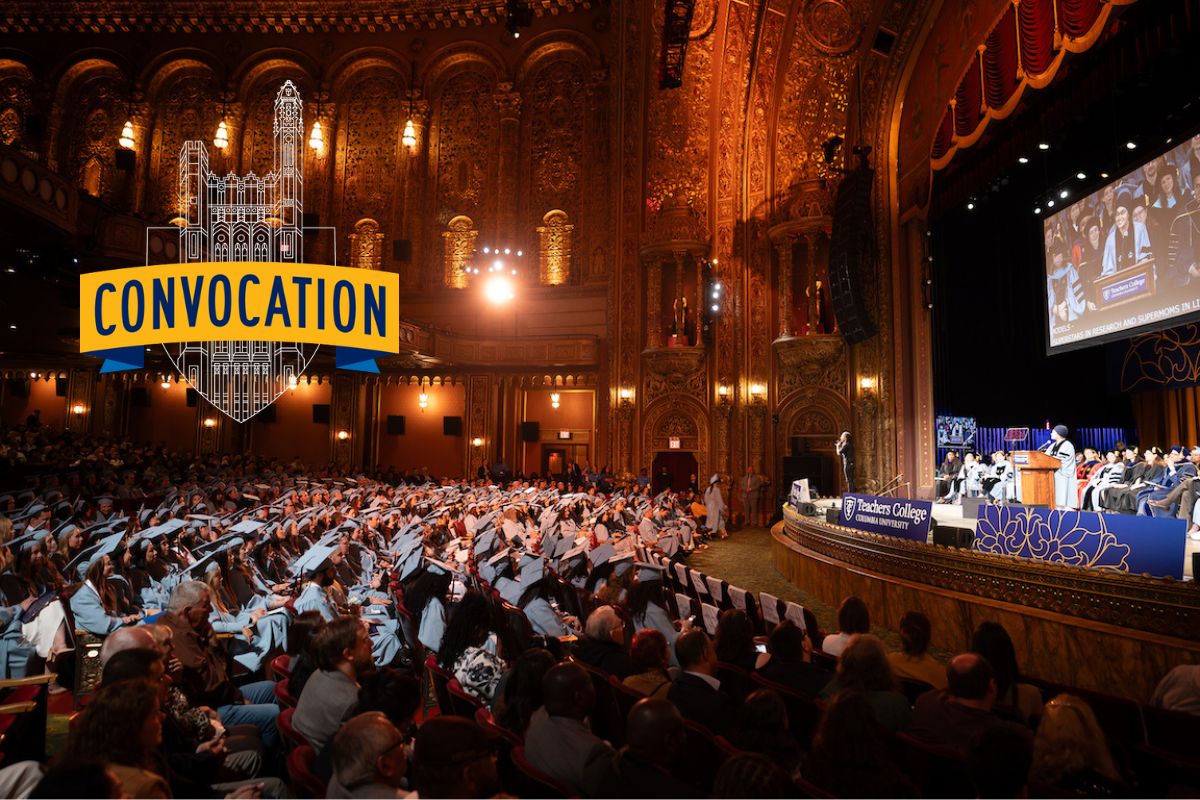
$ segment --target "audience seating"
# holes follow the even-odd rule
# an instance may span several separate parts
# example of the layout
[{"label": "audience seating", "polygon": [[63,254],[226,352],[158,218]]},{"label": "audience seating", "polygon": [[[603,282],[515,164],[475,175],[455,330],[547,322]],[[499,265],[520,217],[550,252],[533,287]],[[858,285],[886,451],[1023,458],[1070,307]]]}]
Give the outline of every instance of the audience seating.
[{"label": "audience seating", "polygon": [[1191,758],[1200,759],[1200,716],[1181,712],[1167,710],[1152,706],[1143,706],[1142,711],[1146,734],[1146,743],[1151,747]]},{"label": "audience seating", "polygon": [[294,708],[282,709],[276,720],[278,729],[283,740],[292,748],[303,746],[311,746],[310,742],[300,733],[296,730],[293,724]]},{"label": "audience seating", "polygon": [[924,798],[937,798],[973,797],[977,795],[964,758],[954,751],[929,745],[904,733],[894,734],[891,740],[897,751],[897,763],[919,789]]},{"label": "audience seating", "polygon": [[796,792],[795,796],[799,798],[831,798],[834,796],[816,785],[806,780],[801,777],[793,781]]},{"label": "audience seating", "polygon": [[831,655],[819,650],[812,651],[812,663],[821,668],[831,672],[836,672],[837,668],[838,660],[836,656]]},{"label": "audience seating", "polygon": [[433,686],[436,700],[440,711],[445,714],[450,714],[452,706],[448,687],[449,681],[453,679],[454,675],[438,664],[436,655],[429,655],[425,661],[426,673]]},{"label": "audience seating", "polygon": [[281,708],[295,708],[298,704],[298,698],[293,697],[290,693],[289,688],[289,678],[285,678],[275,683],[274,692],[277,701]]},{"label": "audience seating", "polygon": [[[712,732],[704,726],[690,720],[685,720],[687,743],[681,756],[681,774],[686,776],[690,782],[707,793],[711,790],[717,773],[722,765],[731,753],[720,746]],[[729,746],[734,754],[738,751],[730,745]]]},{"label": "audience seating", "polygon": [[450,678],[447,682],[447,690],[449,706],[445,713],[464,717],[470,719],[475,718],[476,712],[484,708],[482,702],[465,690],[456,678]]},{"label": "audience seating", "polygon": [[512,752],[514,748],[522,746],[522,738],[518,733],[498,725],[490,711],[484,707],[480,707],[474,717],[477,724],[497,737],[498,744],[497,769],[502,782],[505,787],[515,787],[521,785],[522,779],[513,761]]},{"label": "audience seating", "polygon": [[[1151,746],[1141,745],[1134,748],[1132,755],[1133,770],[1137,777],[1139,795],[1145,797],[1200,797],[1200,758],[1192,758]],[[1186,744],[1195,745],[1195,741]]]},{"label": "audience seating", "polygon": [[1142,710],[1138,703],[1128,699],[1094,691],[1022,675],[1020,681],[1036,686],[1042,693],[1043,699],[1046,703],[1059,694],[1070,694],[1081,698],[1091,707],[1114,752],[1119,759],[1126,760],[1133,748],[1146,742],[1146,735],[1143,723]]},{"label": "audience seating", "polygon": [[272,679],[278,681],[282,679],[286,680],[290,680],[291,676],[291,671],[289,667],[290,661],[290,657],[285,653],[277,656],[270,661],[270,671]]},{"label": "audience seating", "polygon": [[525,757],[523,745],[518,745],[512,749],[511,754],[519,785],[510,788],[515,789],[518,797],[525,798],[566,798],[574,796],[569,788],[534,767]]},{"label": "audience seating", "polygon": [[316,753],[310,745],[304,744],[293,749],[287,756],[287,767],[293,789],[303,798],[320,798],[326,796],[326,787],[315,773],[314,768],[316,757]]},{"label": "audience seating", "polygon": [[915,705],[917,698],[923,694],[934,689],[932,685],[918,679],[903,677],[898,677],[898,681],[900,690],[906,697],[911,705]]},{"label": "audience seating", "polygon": [[718,662],[715,669],[715,677],[720,681],[722,689],[726,691],[740,704],[744,699],[757,688],[754,683],[749,672],[739,666],[724,662]]},{"label": "audience seating", "polygon": [[617,704],[620,716],[624,719],[628,719],[628,715],[636,703],[645,698],[644,694],[624,684],[615,676],[610,675],[608,679],[611,686],[614,698]]},{"label": "audience seating", "polygon": [[786,686],[769,681],[754,673],[750,678],[762,687],[774,690],[781,696],[787,708],[790,728],[793,735],[804,749],[810,749],[814,735],[824,709],[824,702],[804,696]]},{"label": "audience seating", "polygon": [[595,696],[595,704],[590,717],[592,731],[597,736],[608,741],[615,747],[621,747],[625,742],[625,724],[626,716],[618,703],[616,693],[611,682],[609,674],[581,661],[575,661],[587,671],[592,680]]},{"label": "audience seating", "polygon": [[523,741],[520,734],[500,725],[495,719],[492,713],[488,708],[481,706],[476,711],[474,717],[476,723],[504,740],[513,746],[521,745]]},{"label": "audience seating", "polygon": [[48,686],[57,676],[51,673],[23,678],[0,680],[0,691],[7,692],[0,701],[0,767],[25,760],[46,761],[46,738],[48,707]]}]

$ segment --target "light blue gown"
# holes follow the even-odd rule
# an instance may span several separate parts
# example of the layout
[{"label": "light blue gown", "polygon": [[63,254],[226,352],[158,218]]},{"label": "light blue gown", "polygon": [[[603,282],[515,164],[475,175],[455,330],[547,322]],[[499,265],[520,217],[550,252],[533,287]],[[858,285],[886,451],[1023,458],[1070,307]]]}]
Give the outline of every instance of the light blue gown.
[{"label": "light blue gown", "polygon": [[105,609],[96,591],[85,582],[70,598],[70,605],[77,627],[99,636],[106,636],[124,624],[119,616],[110,614]]},{"label": "light blue gown", "polygon": [[0,676],[4,679],[22,678],[27,676],[27,660],[36,654],[35,648],[21,639],[21,620],[22,610],[20,605],[0,607],[0,660]]},{"label": "light blue gown", "polygon": [[418,635],[418,639],[424,647],[432,652],[437,652],[440,648],[445,631],[446,623],[445,606],[439,598],[432,598],[426,604],[421,614]]},{"label": "light blue gown", "polygon": [[678,666],[675,650],[675,642],[679,635],[679,631],[672,624],[666,611],[658,604],[654,602],[649,602],[646,607],[645,612],[639,617],[634,617],[633,621],[637,630],[650,629],[658,631],[666,638],[671,666]]},{"label": "light blue gown", "polygon": [[565,636],[570,632],[568,628],[550,605],[547,600],[541,597],[535,597],[524,606],[523,610],[535,634],[553,637]]},{"label": "light blue gown", "polygon": [[[372,653],[375,664],[379,666],[390,665],[400,651],[401,645],[396,620],[370,613],[364,609],[363,619],[370,623],[370,637],[372,641]],[[311,581],[305,585],[293,608],[297,614],[312,610],[319,612],[324,620],[331,621],[338,616],[336,607],[329,598],[326,589]]]}]

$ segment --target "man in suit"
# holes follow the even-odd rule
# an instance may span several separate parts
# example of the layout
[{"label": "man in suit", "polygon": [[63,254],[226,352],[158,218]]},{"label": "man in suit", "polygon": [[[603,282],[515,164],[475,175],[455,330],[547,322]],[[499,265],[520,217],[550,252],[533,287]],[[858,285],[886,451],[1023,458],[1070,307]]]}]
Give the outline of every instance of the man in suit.
[{"label": "man in suit", "polygon": [[728,732],[735,721],[736,711],[734,702],[730,696],[720,691],[720,681],[714,676],[717,660],[714,645],[703,630],[694,630],[680,636],[676,643],[676,653],[682,672],[672,683],[667,696],[685,718],[704,726],[715,735],[722,735]]},{"label": "man in suit", "polygon": [[632,798],[653,797],[661,798],[702,796],[704,792],[698,787],[681,782],[672,774],[678,767],[679,758],[687,743],[685,726],[679,711],[667,700],[648,698],[639,701],[629,713],[626,730],[627,745],[614,754],[611,750],[595,748],[584,768],[584,785],[592,797]]},{"label": "man in suit", "polygon": [[756,473],[752,466],[747,466],[744,475],[739,483],[745,511],[745,525],[758,526],[763,525],[761,497],[763,482],[762,476]]}]

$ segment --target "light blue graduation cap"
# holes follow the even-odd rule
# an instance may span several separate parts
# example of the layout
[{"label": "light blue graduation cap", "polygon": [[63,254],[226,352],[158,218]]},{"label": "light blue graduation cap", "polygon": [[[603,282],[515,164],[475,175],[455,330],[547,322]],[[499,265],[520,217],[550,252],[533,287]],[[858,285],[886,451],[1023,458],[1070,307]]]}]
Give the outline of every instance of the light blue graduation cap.
[{"label": "light blue graduation cap", "polygon": [[563,573],[572,566],[575,562],[582,561],[586,556],[586,545],[579,545],[568,550],[558,558],[558,572]]},{"label": "light blue graduation cap", "polygon": [[615,547],[609,542],[604,542],[589,552],[588,556],[593,568],[597,568],[606,563],[616,554]]},{"label": "light blue graduation cap", "polygon": [[246,520],[236,524],[228,530],[232,533],[253,534],[258,532],[265,527],[267,523],[255,520]]},{"label": "light blue graduation cap", "polygon": [[615,575],[619,576],[623,575],[633,567],[634,558],[635,554],[631,551],[625,551],[616,555],[608,560],[612,564]]},{"label": "light blue graduation cap", "polygon": [[399,580],[404,581],[414,574],[421,565],[423,555],[421,549],[416,549],[411,551],[401,559],[400,574]]},{"label": "light blue graduation cap", "polygon": [[475,538],[473,550],[476,556],[480,556],[489,551],[497,544],[497,535],[495,531],[490,531]]},{"label": "light blue graduation cap", "polygon": [[83,550],[68,564],[68,571],[73,564],[81,578],[85,576],[90,564],[97,559],[114,551],[125,535],[123,531],[108,535],[90,547]]},{"label": "light blue graduation cap", "polygon": [[313,574],[321,570],[328,558],[335,552],[336,548],[327,544],[318,543],[299,556],[292,564],[289,571],[296,576]]},{"label": "light blue graduation cap", "polygon": [[523,586],[520,582],[507,577],[501,577],[496,580],[494,586],[504,601],[515,606],[519,603],[521,597],[527,587]]},{"label": "light blue graduation cap", "polygon": [[237,536],[231,536],[209,544],[212,550],[184,571],[200,579],[210,571],[219,570],[219,565],[215,560],[218,555],[235,547],[239,547],[244,543],[243,539]]}]

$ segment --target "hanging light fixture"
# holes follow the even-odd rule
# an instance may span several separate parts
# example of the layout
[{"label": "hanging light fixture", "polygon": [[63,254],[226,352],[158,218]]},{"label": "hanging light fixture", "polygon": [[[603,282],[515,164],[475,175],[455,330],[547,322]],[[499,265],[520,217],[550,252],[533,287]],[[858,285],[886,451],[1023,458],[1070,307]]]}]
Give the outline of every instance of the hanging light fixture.
[{"label": "hanging light fixture", "polygon": [[309,145],[314,151],[321,152],[324,147],[323,132],[321,124],[319,119],[314,121],[309,140]]},{"label": "hanging light fixture", "polygon": [[228,147],[229,143],[227,123],[223,118],[219,123],[213,142],[214,147],[223,151]]},{"label": "hanging light fixture", "polygon": [[550,394],[551,404],[552,408],[556,410],[560,407],[560,396],[558,392]]},{"label": "hanging light fixture", "polygon": [[402,143],[407,147],[411,148],[416,145],[415,126],[412,118],[410,116],[406,121],[402,136]]},{"label": "hanging light fixture", "polygon": [[133,150],[135,145],[134,136],[131,120],[128,118],[123,127],[118,141],[121,147],[128,150]]},{"label": "hanging light fixture", "polygon": [[427,394],[423,386],[423,377],[419,381],[419,385],[420,393],[418,399],[418,406],[423,414],[428,405],[429,399]]}]

